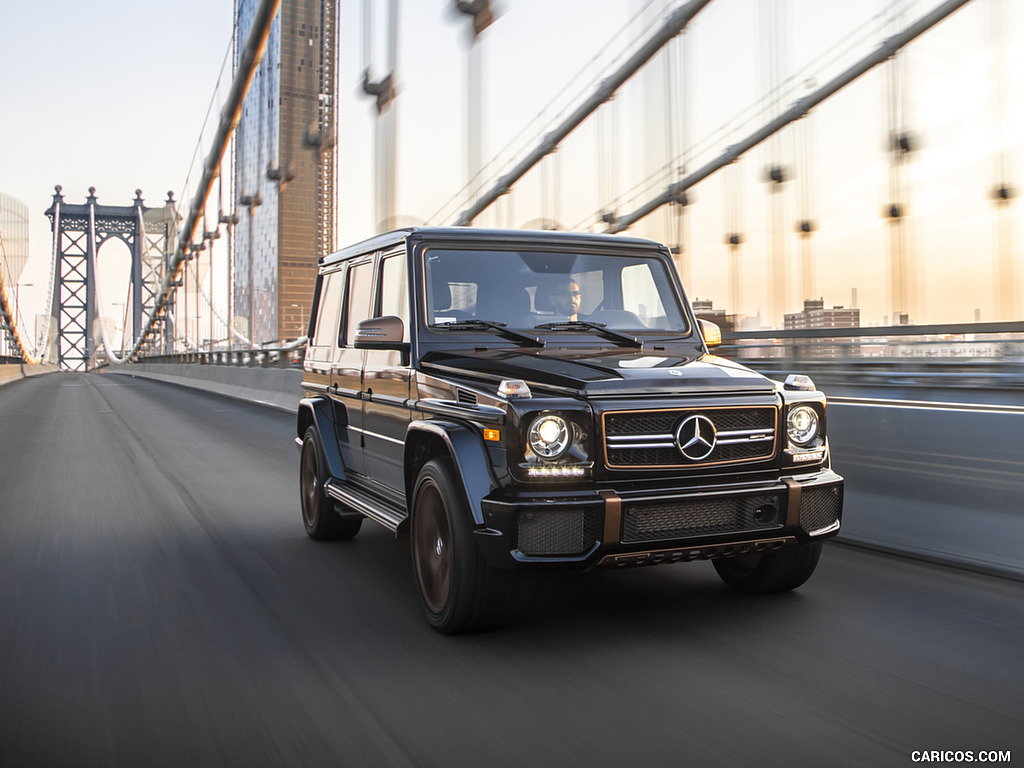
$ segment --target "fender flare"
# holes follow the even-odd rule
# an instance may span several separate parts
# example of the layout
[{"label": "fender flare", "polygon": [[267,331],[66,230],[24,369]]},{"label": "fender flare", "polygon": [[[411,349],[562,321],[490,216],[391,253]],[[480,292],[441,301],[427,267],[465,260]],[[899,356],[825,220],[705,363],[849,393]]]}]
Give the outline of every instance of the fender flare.
[{"label": "fender flare", "polygon": [[297,418],[297,435],[299,440],[303,439],[306,431],[310,425],[315,426],[320,437],[320,443],[330,476],[341,482],[345,481],[346,475],[338,443],[336,437],[337,433],[334,412],[331,402],[326,398],[304,398],[298,403]]},{"label": "fender flare", "polygon": [[[425,433],[442,440],[453,463],[457,481],[462,489],[475,526],[484,526],[482,499],[498,486],[482,437],[470,427],[458,422],[439,420],[417,420],[409,424],[406,436],[405,463],[407,467],[411,465],[415,433]],[[416,480],[408,477],[407,499],[411,493]]]}]

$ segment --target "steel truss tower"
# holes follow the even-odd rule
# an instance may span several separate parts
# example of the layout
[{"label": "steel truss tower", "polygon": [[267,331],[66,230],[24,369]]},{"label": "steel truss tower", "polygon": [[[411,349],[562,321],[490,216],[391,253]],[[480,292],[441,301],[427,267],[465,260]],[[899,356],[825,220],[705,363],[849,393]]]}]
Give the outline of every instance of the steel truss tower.
[{"label": "steel truss tower", "polygon": [[56,342],[59,366],[65,370],[86,371],[94,354],[92,331],[97,314],[95,265],[97,255],[102,245],[111,239],[121,240],[131,252],[132,318],[135,338],[141,333],[143,312],[153,310],[167,261],[167,252],[174,239],[176,219],[171,195],[163,207],[150,209],[145,206],[139,189],[131,206],[102,206],[97,204],[95,189],[91,187],[85,205],[69,205],[64,202],[60,186],[56,186],[51,207],[45,213],[51,220],[55,258],[57,262],[51,314],[57,323]]}]

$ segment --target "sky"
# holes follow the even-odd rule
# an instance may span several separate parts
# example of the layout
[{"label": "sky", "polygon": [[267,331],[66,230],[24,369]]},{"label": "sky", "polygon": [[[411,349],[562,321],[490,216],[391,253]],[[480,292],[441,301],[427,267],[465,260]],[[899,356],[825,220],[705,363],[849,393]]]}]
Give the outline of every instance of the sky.
[{"label": "sky", "polygon": [[[149,205],[161,204],[170,189],[180,201],[192,197],[185,180],[196,152],[209,148],[201,136],[208,107],[226,94],[228,74],[219,74],[231,40],[232,0],[180,0],[176,2],[57,2],[6,6],[0,34],[0,190],[30,206],[30,263],[22,277],[23,314],[44,306],[52,243],[45,212],[59,183],[68,203],[82,203],[93,185],[101,203],[129,206],[138,187]],[[687,171],[697,167],[761,125],[773,113],[762,97],[772,84],[772,62],[789,89],[773,108],[783,108],[871,50],[897,27],[868,23],[891,5],[890,0],[822,3],[814,0],[714,0],[667,52],[658,57],[509,195],[476,220],[480,226],[523,226],[554,218],[564,228],[597,230],[601,211],[630,212],[679,177],[665,158],[688,145]],[[751,152],[742,161],[693,188],[682,222],[676,209],[658,211],[629,232],[682,247],[679,266],[690,296],[713,299],[716,306],[750,315],[798,311],[803,298],[823,298],[827,306],[852,304],[855,291],[865,326],[883,324],[893,307],[888,282],[888,233],[880,212],[888,201],[886,70],[880,67],[815,110],[810,118]],[[902,171],[909,210],[906,251],[915,281],[914,319],[925,323],[994,320],[997,211],[987,196],[1001,158],[1011,182],[1024,187],[1024,7],[1012,0],[975,0],[910,47],[903,56],[906,120],[920,148]],[[566,107],[585,95],[674,3],[667,0],[500,0],[498,21],[480,38],[483,156],[511,160],[535,142],[557,116],[549,102]],[[444,0],[401,0],[395,112],[399,134],[396,213],[400,223],[449,224],[469,199],[458,195],[466,180],[467,19],[456,18]],[[340,0],[338,247],[374,234],[374,109],[358,91],[363,65],[361,1]],[[104,303],[124,302],[127,254],[100,252]],[[773,162],[789,168],[795,177],[774,196],[760,177]],[[1009,210],[1016,229],[1006,243],[1021,277],[1021,200]],[[724,235],[735,228],[743,234],[734,281]],[[938,4],[938,0],[897,2],[907,23]],[[805,295],[800,283],[802,246],[810,256],[815,278]],[[774,59],[764,41],[769,7],[779,23]],[[373,69],[384,70],[383,25],[378,11]],[[793,233],[796,220],[813,218],[817,229],[805,245]],[[774,273],[783,275],[784,308],[770,296]],[[992,18],[1000,19],[1001,42],[993,35]]]}]

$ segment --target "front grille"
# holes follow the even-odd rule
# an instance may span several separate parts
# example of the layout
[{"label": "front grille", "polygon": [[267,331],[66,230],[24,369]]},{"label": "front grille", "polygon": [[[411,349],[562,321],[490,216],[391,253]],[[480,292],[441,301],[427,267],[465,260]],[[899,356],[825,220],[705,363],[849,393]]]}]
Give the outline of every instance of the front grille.
[{"label": "front grille", "polygon": [[[775,453],[777,410],[773,405],[736,408],[679,409],[652,411],[607,412],[603,417],[607,465],[614,468],[665,467],[681,467],[759,461],[771,458]],[[712,422],[717,434],[714,448],[709,455],[699,459],[685,457],[679,445],[678,432],[685,419],[697,415],[704,416]]]},{"label": "front grille", "polygon": [[597,540],[598,530],[598,517],[595,513],[573,509],[540,510],[521,511],[518,518],[517,549],[523,554],[533,556],[552,556],[556,555],[569,556],[582,554],[589,550]]},{"label": "front grille", "polygon": [[839,518],[842,505],[842,492],[840,486],[826,486],[818,488],[808,488],[803,490],[801,495],[800,526],[809,533],[825,529],[834,524]]},{"label": "front grille", "polygon": [[783,497],[778,494],[759,494],[746,496],[634,502],[624,504],[622,542],[639,542],[721,534],[773,530],[782,527],[784,516]]}]

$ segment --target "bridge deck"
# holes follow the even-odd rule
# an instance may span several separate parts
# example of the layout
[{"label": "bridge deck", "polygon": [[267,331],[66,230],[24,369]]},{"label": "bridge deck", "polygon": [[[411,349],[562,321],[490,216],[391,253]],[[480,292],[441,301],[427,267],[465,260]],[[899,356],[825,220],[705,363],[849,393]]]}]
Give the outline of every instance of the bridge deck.
[{"label": "bridge deck", "polygon": [[4,489],[0,530],[0,763],[7,765],[337,764],[406,766],[680,764],[903,766],[914,749],[1020,749],[1024,727],[1024,589],[1016,582],[830,543],[816,577],[797,593],[764,599],[741,598],[725,590],[708,564],[530,579],[515,626],[459,642],[434,634],[419,616],[406,544],[370,525],[352,542],[318,544],[305,539],[298,513],[297,466],[290,414],[141,379],[62,374],[17,381],[0,394],[0,480]]}]

